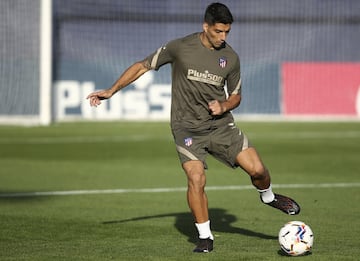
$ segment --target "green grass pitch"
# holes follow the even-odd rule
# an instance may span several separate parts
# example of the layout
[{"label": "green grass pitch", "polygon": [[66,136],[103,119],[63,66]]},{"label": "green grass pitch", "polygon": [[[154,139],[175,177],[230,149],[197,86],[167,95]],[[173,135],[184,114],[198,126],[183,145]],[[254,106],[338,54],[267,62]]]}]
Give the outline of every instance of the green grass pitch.
[{"label": "green grass pitch", "polygon": [[[270,170],[275,192],[293,197],[303,207],[299,216],[288,216],[261,203],[257,191],[246,186],[251,184],[246,174],[240,169],[232,170],[208,156],[207,186],[211,219],[215,240],[214,251],[207,254],[192,253],[196,239],[196,232],[186,202],[186,180],[178,160],[168,123],[146,122],[117,122],[95,123],[57,123],[49,127],[22,127],[0,126],[0,260],[232,260],[289,260],[279,250],[277,234],[283,224],[291,220],[300,220],[309,224],[314,233],[313,254],[299,258],[306,260],[358,260],[360,253],[360,122],[238,122],[238,126],[246,133],[261,155],[264,162]],[[238,186],[245,189],[230,189],[230,186]],[[157,191],[157,187],[169,189]],[[41,196],[35,192],[47,192]]]}]

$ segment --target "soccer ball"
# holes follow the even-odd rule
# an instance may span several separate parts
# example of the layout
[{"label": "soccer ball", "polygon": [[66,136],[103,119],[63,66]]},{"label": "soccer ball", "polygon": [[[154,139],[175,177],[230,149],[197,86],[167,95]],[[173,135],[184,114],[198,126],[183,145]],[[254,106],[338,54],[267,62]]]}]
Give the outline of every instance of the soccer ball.
[{"label": "soccer ball", "polygon": [[278,238],[281,248],[287,255],[294,256],[309,254],[312,248],[313,244],[313,233],[310,227],[303,222],[299,221],[291,221],[287,223],[280,229]]}]

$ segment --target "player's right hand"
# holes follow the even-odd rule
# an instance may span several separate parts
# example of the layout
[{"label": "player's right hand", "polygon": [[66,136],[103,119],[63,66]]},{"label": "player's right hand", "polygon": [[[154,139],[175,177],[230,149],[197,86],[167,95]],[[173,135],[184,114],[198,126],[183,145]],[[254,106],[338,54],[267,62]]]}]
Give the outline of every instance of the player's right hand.
[{"label": "player's right hand", "polygon": [[89,99],[90,103],[90,106],[94,106],[95,107],[101,104],[101,100],[109,99],[113,94],[108,88],[107,90],[103,90],[97,91],[94,92],[89,94],[86,99]]}]

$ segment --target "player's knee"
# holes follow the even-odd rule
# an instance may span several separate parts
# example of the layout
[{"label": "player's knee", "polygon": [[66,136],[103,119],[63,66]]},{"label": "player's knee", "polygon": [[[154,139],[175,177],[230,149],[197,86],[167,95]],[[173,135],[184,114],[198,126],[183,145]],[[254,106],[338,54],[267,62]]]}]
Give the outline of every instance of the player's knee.
[{"label": "player's knee", "polygon": [[190,173],[187,173],[188,181],[188,186],[195,189],[203,189],[205,186],[206,182],[206,178],[204,173],[194,172]]},{"label": "player's knee", "polygon": [[199,190],[203,190],[205,186],[206,182],[206,178],[205,173],[203,168],[200,168],[196,166],[193,166],[191,167],[188,166],[184,168],[188,181],[188,185],[189,189]]},{"label": "player's knee", "polygon": [[259,166],[254,166],[248,173],[251,177],[252,179],[261,180],[266,179],[269,175],[268,170],[262,165],[257,165]]}]

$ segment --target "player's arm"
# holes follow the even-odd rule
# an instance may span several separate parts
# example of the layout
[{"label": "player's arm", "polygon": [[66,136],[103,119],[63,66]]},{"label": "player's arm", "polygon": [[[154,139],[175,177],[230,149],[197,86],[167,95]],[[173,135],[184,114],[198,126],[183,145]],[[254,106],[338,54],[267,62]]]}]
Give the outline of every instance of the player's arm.
[{"label": "player's arm", "polygon": [[224,113],[228,111],[230,111],[234,109],[240,105],[241,99],[241,95],[239,94],[231,94],[226,101],[220,103],[222,111],[222,113]]},{"label": "player's arm", "polygon": [[92,93],[90,93],[87,97],[90,101],[90,105],[93,106],[97,106],[101,104],[101,100],[107,99],[111,98],[114,94],[123,88],[127,86],[133,82],[137,79],[142,75],[151,69],[149,62],[145,59],[145,60],[138,62],[137,62],[132,65],[127,69],[124,72],[110,88],[104,90],[96,91]]},{"label": "player's arm", "polygon": [[241,101],[241,95],[239,94],[231,94],[228,98],[228,99],[222,102],[215,100],[209,102],[209,108],[213,116],[214,115],[221,115],[238,107]]}]

